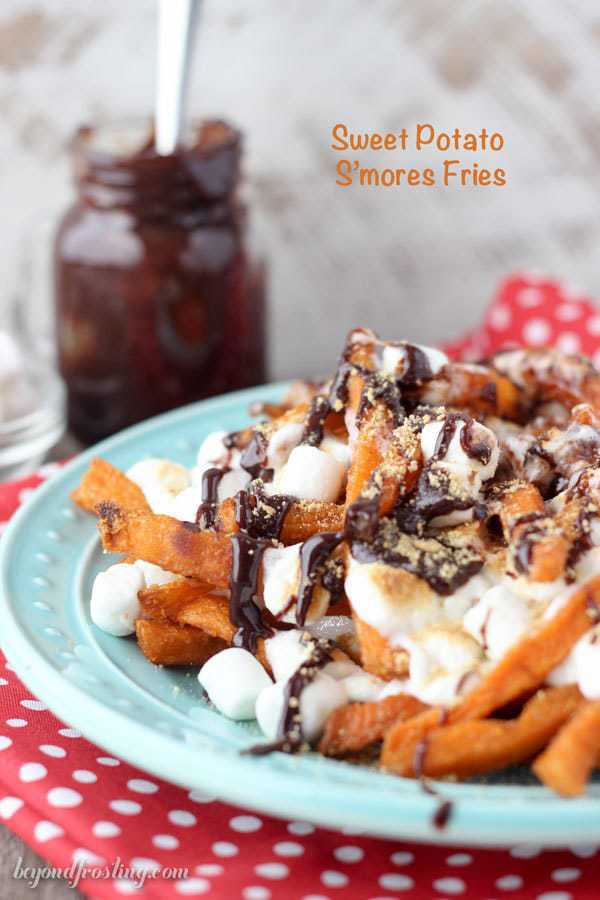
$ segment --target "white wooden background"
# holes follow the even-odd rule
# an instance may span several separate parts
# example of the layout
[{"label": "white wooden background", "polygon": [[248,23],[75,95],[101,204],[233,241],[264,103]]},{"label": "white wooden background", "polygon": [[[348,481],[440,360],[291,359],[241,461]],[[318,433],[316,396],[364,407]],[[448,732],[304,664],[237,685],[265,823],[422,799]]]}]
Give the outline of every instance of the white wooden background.
[{"label": "white wooden background", "polygon": [[[272,373],[275,377],[328,369],[344,332],[355,323],[370,324],[387,334],[431,341],[457,334],[477,319],[499,276],[522,267],[548,270],[600,296],[600,6],[593,0],[382,0],[206,0],[189,103],[195,114],[221,114],[240,124],[247,136],[247,169],[254,198],[258,234],[271,260]],[[102,0],[102,4],[69,0],[2,0],[0,14],[0,300],[5,305],[19,286],[15,250],[39,210],[58,211],[70,197],[64,143],[73,128],[82,121],[151,111],[153,90],[154,4],[151,0]],[[357,129],[393,130],[429,119],[441,128],[497,129],[507,137],[502,162],[510,175],[505,189],[342,189],[334,185],[335,156],[329,148],[331,126],[340,119]]]}]

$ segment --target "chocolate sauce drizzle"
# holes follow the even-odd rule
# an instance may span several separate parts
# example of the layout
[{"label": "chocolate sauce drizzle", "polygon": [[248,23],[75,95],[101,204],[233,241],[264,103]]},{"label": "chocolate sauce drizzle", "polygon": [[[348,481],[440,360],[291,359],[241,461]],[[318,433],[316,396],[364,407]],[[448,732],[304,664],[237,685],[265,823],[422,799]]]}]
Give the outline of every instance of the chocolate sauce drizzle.
[{"label": "chocolate sauce drizzle", "polygon": [[313,535],[302,544],[300,551],[300,578],[296,606],[296,621],[299,627],[303,627],[312,601],[318,575],[321,574],[333,550],[343,541],[345,536],[344,531],[338,532],[325,532]]},{"label": "chocolate sauce drizzle", "polygon": [[594,625],[595,625],[600,623],[600,608],[592,594],[588,594],[586,598],[586,611],[588,616]]},{"label": "chocolate sauce drizzle", "polygon": [[235,497],[235,518],[239,528],[253,538],[278,541],[280,537],[285,517],[292,502],[292,498],[286,495],[265,495],[262,480],[256,480],[251,482],[247,489],[238,492]]},{"label": "chocolate sauce drizzle", "polygon": [[390,519],[382,519],[380,523],[374,540],[370,542],[351,540],[351,554],[358,562],[372,562],[381,561],[391,566],[402,568],[426,581],[435,592],[443,596],[452,594],[482,568],[484,561],[481,555],[473,547],[457,545],[453,541],[452,535],[440,534],[435,537],[415,538],[403,532],[396,522]]},{"label": "chocolate sauce drizzle", "polygon": [[547,521],[543,512],[533,512],[518,518],[511,528],[512,533],[516,527],[523,526],[513,549],[513,558],[515,570],[521,574],[527,574],[533,559],[533,549],[537,538],[543,537],[547,532]]},{"label": "chocolate sauce drizzle", "polygon": [[265,755],[274,751],[280,751],[288,753],[296,753],[303,749],[305,745],[302,735],[300,705],[300,698],[303,691],[313,681],[320,670],[332,660],[331,652],[334,646],[327,640],[310,640],[311,653],[309,658],[303,662],[285,686],[283,709],[278,728],[278,735],[274,742],[252,746],[242,753],[250,755]]},{"label": "chocolate sauce drizzle", "polygon": [[255,478],[260,477],[262,471],[266,468],[267,458],[267,441],[264,435],[258,431],[254,431],[249,442],[241,453],[239,465],[250,474],[251,478]]},{"label": "chocolate sauce drizzle", "polygon": [[258,639],[271,637],[274,631],[263,623],[260,607],[256,605],[258,579],[263,555],[268,543],[256,540],[243,532],[239,532],[231,537],[232,551],[232,562],[229,586],[230,590],[229,613],[231,623],[237,628],[233,641],[234,646],[249,650],[252,654],[256,653]]},{"label": "chocolate sauce drizzle", "polygon": [[319,446],[323,439],[325,422],[331,411],[331,404],[329,399],[323,394],[319,394],[314,397],[311,402],[308,414],[305,421],[301,438],[300,443],[315,447]]},{"label": "chocolate sauce drizzle", "polygon": [[202,501],[197,511],[195,521],[199,527],[205,529],[214,528],[216,521],[216,516],[218,508],[218,489],[220,481],[228,469],[224,468],[210,467],[203,472],[201,484],[201,493]]},{"label": "chocolate sauce drizzle", "polygon": [[[427,751],[429,744],[429,739],[426,734],[419,742],[415,748],[413,763],[413,769],[415,777],[419,780],[420,785],[423,792],[435,798],[439,801],[438,806],[432,818],[432,823],[436,829],[441,830],[446,827],[451,817],[453,809],[453,803],[441,795],[439,791],[434,788],[424,774],[424,764]],[[441,710],[440,725],[446,721],[447,715],[447,710]]]},{"label": "chocolate sauce drizzle", "polygon": [[490,461],[492,449],[486,442],[476,442],[474,435],[474,420],[466,414],[459,412],[447,414],[437,439],[432,456],[421,472],[414,492],[396,509],[396,520],[404,532],[411,534],[421,534],[426,526],[432,519],[455,512],[473,509],[474,518],[482,518],[485,514],[485,506],[477,503],[474,497],[453,495],[450,476],[440,464],[446,457],[451,443],[460,425],[463,425],[459,433],[460,445],[467,456],[485,465]]}]

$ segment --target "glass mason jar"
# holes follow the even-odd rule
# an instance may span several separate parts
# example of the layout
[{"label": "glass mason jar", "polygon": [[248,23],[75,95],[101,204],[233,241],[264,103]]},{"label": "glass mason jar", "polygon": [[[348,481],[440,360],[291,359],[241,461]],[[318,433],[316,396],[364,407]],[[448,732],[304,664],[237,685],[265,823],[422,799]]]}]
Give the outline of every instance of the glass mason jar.
[{"label": "glass mason jar", "polygon": [[192,136],[170,157],[157,156],[150,138],[143,143],[143,127],[135,125],[80,129],[73,142],[74,175],[79,196],[60,222],[54,246],[54,286],[59,367],[67,386],[70,431],[89,444],[141,419],[185,403],[264,382],[265,320],[264,267],[252,258],[247,245],[245,208],[239,198],[241,135],[225,123],[213,120],[194,127]]}]

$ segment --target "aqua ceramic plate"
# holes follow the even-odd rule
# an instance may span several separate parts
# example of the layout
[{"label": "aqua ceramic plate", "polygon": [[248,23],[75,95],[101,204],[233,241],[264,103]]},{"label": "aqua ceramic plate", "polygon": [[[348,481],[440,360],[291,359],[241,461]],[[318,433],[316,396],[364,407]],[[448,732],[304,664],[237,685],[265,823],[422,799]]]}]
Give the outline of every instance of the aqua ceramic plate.
[{"label": "aqua ceramic plate", "polygon": [[223,718],[201,698],[196,673],[155,667],[140,654],[134,640],[114,638],[95,629],[89,618],[89,599],[93,577],[108,564],[101,552],[93,519],[73,507],[68,498],[94,455],[101,455],[123,469],[144,456],[166,456],[191,465],[202,437],[214,429],[234,430],[247,422],[248,404],[252,401],[279,399],[284,386],[274,385],[193,405],[136,426],[82,454],[32,496],[10,523],[0,543],[2,594],[0,605],[0,641],[5,654],[24,683],[63,720],[82,731],[87,738],[142,769],[188,788],[204,789],[228,801],[280,816],[306,819],[332,827],[351,827],[371,834],[437,842],[481,845],[532,842],[547,846],[600,841],[600,784],[593,785],[585,799],[561,801],[539,786],[505,778],[503,783],[442,786],[443,795],[453,802],[453,814],[444,832],[431,824],[438,802],[423,792],[417,783],[346,763],[324,759],[317,755],[249,757],[239,753],[258,739],[256,725],[236,723]]}]

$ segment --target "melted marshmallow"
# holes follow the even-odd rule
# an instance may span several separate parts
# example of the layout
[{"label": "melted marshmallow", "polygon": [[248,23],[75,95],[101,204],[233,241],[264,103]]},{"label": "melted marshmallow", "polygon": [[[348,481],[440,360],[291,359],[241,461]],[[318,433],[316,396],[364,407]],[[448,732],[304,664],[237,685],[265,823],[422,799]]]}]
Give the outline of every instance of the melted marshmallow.
[{"label": "melted marshmallow", "polygon": [[171,514],[173,500],[182,491],[190,485],[190,472],[183,466],[167,459],[151,458],[142,460],[134,464],[127,472],[127,476],[141,488],[148,503],[155,514]]}]

